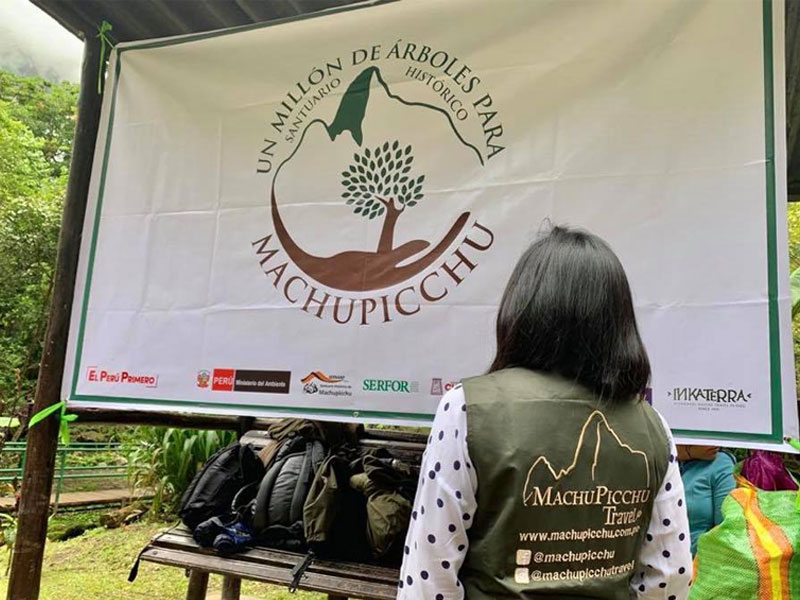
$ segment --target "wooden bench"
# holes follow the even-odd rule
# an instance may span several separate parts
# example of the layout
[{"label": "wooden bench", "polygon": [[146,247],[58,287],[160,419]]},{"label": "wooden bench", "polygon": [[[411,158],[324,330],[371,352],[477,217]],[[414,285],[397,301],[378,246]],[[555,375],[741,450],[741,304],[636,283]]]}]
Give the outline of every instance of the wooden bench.
[{"label": "wooden bench", "polygon": [[[305,561],[306,555],[258,546],[232,556],[221,556],[212,549],[202,548],[194,541],[187,527],[180,525],[155,536],[143,550],[139,558],[143,561],[184,568],[189,575],[187,600],[205,600],[210,573],[223,575],[222,600],[240,600],[241,579],[290,586],[295,578],[294,571]],[[327,593],[329,600],[361,599],[366,600],[388,600],[396,598],[399,569],[371,565],[316,559],[307,567],[297,585],[298,589]],[[368,430],[360,444],[365,448],[387,448],[400,459],[417,463],[424,449],[425,435],[385,430]],[[250,431],[241,439],[242,443],[250,443],[257,449],[261,447],[267,434],[261,431]]]}]

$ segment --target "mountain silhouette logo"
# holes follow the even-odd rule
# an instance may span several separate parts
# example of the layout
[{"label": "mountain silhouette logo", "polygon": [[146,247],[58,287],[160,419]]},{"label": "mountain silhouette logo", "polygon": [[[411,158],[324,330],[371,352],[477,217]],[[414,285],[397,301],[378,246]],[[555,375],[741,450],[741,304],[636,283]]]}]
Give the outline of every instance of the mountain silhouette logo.
[{"label": "mountain silhouette logo", "polygon": [[316,379],[324,383],[334,384],[342,382],[345,378],[341,376],[331,376],[327,375],[321,371],[313,371],[301,380],[301,383],[304,384],[310,383]]},{"label": "mountain silhouette logo", "polygon": [[523,492],[523,504],[527,506],[537,489],[559,484],[561,488],[572,489],[571,483],[590,480],[596,484],[614,484],[614,474],[622,472],[631,473],[640,478],[638,483],[641,488],[650,488],[650,472],[648,458],[645,452],[634,449],[622,440],[601,411],[595,410],[588,417],[581,428],[571,463],[563,468],[558,468],[544,455],[537,457],[528,472]]},{"label": "mountain silhouette logo", "polygon": [[[385,119],[371,130],[368,123],[374,102],[378,103],[377,114],[388,106],[393,110],[401,108],[410,119],[421,114],[436,115],[441,130],[452,133],[453,145],[445,150],[459,154],[478,167],[485,163],[478,149],[462,137],[448,111],[434,105],[408,100],[390,90],[378,67],[372,66],[364,69],[353,78],[342,96],[333,120],[329,123],[319,117],[309,121],[298,136],[298,143],[289,156],[277,166],[270,191],[270,207],[276,235],[287,255],[302,272],[324,286],[346,292],[365,292],[392,287],[413,277],[429,267],[443,255],[464,230],[470,216],[470,212],[461,212],[450,224],[442,223],[442,235],[434,240],[414,239],[398,244],[395,235],[398,222],[410,222],[407,216],[421,202],[426,201],[426,170],[436,169],[436,164],[418,165],[414,145],[406,140],[409,124],[403,119]],[[352,208],[354,215],[380,225],[380,236],[376,247],[366,249],[352,247],[325,255],[305,250],[290,232],[280,207],[299,201],[292,197],[292,182],[299,178],[313,177],[314,161],[303,157],[302,147],[310,141],[321,148],[330,147],[327,156],[340,159],[346,150],[352,158],[337,182],[322,182],[330,185],[339,184],[339,201]],[[351,245],[355,236],[342,236],[336,239]],[[328,203],[330,197],[318,200]]]}]

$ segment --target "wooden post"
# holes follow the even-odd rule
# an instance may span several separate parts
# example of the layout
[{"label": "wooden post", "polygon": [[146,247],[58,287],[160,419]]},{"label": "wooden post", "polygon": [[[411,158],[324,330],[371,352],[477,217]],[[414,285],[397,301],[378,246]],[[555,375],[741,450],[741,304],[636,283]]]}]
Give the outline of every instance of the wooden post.
[{"label": "wooden post", "polygon": [[238,422],[237,437],[240,439],[248,432],[254,428],[255,421],[255,417],[240,417]]},{"label": "wooden post", "polygon": [[[77,265],[102,99],[97,89],[100,48],[98,40],[91,34],[85,40],[76,128],[73,144],[69,178],[59,239],[57,260],[48,323],[33,408],[33,414],[59,402]],[[50,497],[52,489],[59,424],[58,417],[54,416],[43,421],[28,432],[27,443],[27,456],[23,475],[17,533],[13,561],[7,595],[8,600],[38,600],[43,556],[46,537]]]},{"label": "wooden post", "polygon": [[241,582],[240,578],[232,576],[224,576],[221,595],[221,600],[240,600]]},{"label": "wooden post", "polygon": [[189,581],[186,600],[206,600],[209,578],[209,573],[192,569],[189,574]]}]

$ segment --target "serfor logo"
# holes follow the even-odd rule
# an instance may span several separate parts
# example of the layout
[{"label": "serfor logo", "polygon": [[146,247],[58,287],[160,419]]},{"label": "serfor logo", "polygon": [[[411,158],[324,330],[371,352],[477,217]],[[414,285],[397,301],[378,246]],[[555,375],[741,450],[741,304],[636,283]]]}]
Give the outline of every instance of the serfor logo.
[{"label": "serfor logo", "polygon": [[[318,318],[344,324],[366,325],[389,322],[419,313],[425,305],[441,301],[477,268],[481,256],[492,247],[496,234],[447,190],[461,189],[478,170],[503,151],[503,128],[493,99],[471,68],[447,52],[420,45],[399,43],[382,50],[380,44],[328,59],[290,90],[273,115],[258,158],[257,173],[270,176],[269,201],[273,231],[252,243],[267,279],[289,303]],[[343,208],[365,221],[328,237],[320,236],[318,222],[328,215],[345,220]],[[284,216],[282,206],[291,205],[291,210]]]},{"label": "serfor logo", "polygon": [[362,383],[362,390],[366,392],[404,393],[402,394],[419,393],[419,382],[402,380],[384,379],[365,379]]}]

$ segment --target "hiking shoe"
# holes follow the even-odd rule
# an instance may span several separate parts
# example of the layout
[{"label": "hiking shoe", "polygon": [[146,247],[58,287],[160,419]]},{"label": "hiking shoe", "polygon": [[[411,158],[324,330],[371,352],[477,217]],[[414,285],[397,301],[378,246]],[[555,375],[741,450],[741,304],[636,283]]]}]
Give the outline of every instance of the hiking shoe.
[{"label": "hiking shoe", "polygon": [[238,521],[224,528],[224,530],[215,537],[213,544],[213,548],[222,554],[231,554],[245,549],[254,542],[254,537],[251,530],[243,523]]},{"label": "hiking shoe", "polygon": [[198,544],[203,547],[212,547],[217,536],[224,531],[227,526],[233,522],[232,518],[224,521],[219,517],[213,517],[197,525],[193,532],[193,537]]}]

